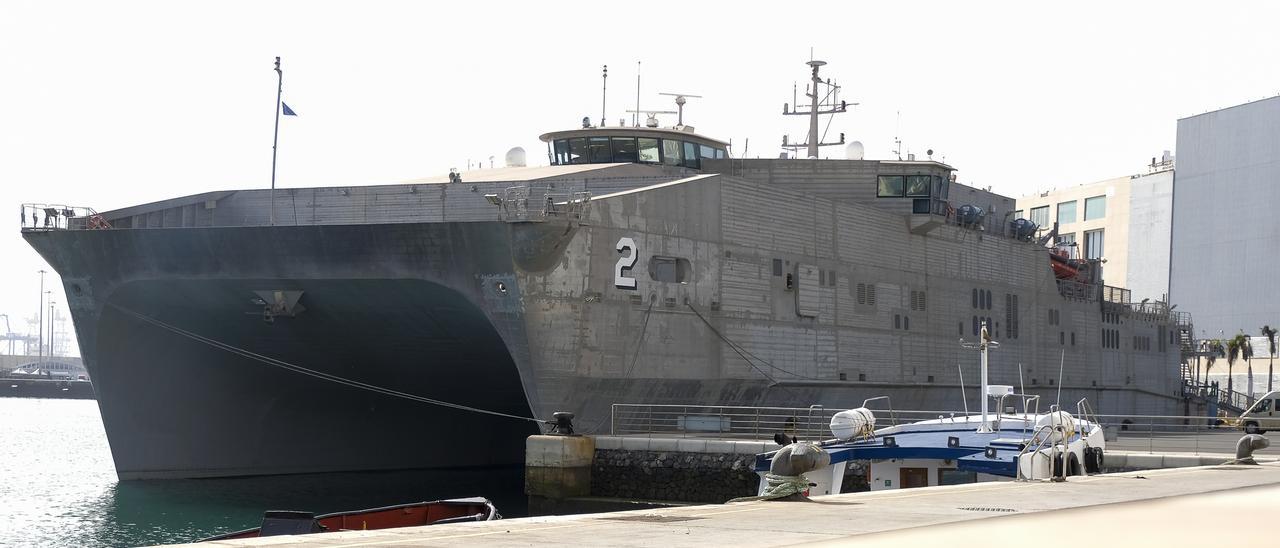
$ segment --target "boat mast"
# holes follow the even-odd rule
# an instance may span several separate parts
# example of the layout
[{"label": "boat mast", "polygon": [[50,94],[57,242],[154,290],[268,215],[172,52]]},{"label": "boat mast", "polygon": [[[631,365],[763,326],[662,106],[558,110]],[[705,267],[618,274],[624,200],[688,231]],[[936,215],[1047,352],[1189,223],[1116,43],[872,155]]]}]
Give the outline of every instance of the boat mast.
[{"label": "boat mast", "polygon": [[981,422],[977,429],[978,433],[987,433],[992,432],[989,411],[989,387],[988,364],[988,349],[999,347],[999,342],[991,340],[986,321],[981,321],[980,338],[979,343],[968,343],[961,339],[960,343],[962,347],[980,351],[980,397],[982,402],[981,413]]}]

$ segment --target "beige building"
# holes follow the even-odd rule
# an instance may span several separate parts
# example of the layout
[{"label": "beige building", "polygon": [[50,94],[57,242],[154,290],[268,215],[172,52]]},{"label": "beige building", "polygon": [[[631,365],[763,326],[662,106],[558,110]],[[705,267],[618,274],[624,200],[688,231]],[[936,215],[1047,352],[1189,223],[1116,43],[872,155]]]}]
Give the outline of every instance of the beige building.
[{"label": "beige building", "polygon": [[1173,160],[1167,151],[1161,160],[1153,159],[1147,173],[1110,179],[1018,198],[1014,218],[1026,218],[1037,224],[1045,235],[1057,222],[1059,243],[1074,244],[1074,252],[1077,257],[1104,260],[1102,274],[1106,284],[1131,289],[1133,301],[1162,299],[1168,292],[1169,258],[1172,212]]}]

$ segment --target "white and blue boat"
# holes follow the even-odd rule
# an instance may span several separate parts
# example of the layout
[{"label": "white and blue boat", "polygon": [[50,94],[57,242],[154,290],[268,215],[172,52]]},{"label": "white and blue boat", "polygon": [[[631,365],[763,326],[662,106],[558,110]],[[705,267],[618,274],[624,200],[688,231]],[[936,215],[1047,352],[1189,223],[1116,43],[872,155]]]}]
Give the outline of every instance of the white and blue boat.
[{"label": "white and blue boat", "polygon": [[[817,444],[829,457],[829,464],[804,474],[809,484],[809,496],[839,493],[853,461],[868,461],[865,471],[870,490],[880,490],[1002,480],[1045,480],[1062,481],[1069,477],[1097,473],[1102,468],[1105,445],[1104,434],[1084,399],[1077,401],[1075,416],[1053,404],[1047,413],[1038,413],[1039,396],[1016,393],[1012,386],[987,384],[987,350],[997,346],[983,325],[981,342],[967,346],[981,351],[982,413],[941,417],[898,425],[890,404],[888,411],[892,425],[876,428],[877,414],[866,406],[887,396],[865,400],[862,407],[836,413],[830,424],[834,438]],[[768,474],[777,451],[758,455],[754,466],[761,479],[758,494],[765,495],[770,485]],[[1021,402],[1022,410],[1005,406],[1005,401]],[[993,399],[999,412],[993,414],[987,408]]]}]

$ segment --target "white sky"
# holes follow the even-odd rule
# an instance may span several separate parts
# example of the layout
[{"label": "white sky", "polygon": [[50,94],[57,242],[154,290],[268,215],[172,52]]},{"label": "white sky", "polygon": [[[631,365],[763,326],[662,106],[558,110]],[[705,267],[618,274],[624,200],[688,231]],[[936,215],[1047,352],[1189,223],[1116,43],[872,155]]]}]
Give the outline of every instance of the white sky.
[{"label": "white sky", "polygon": [[[804,119],[779,115],[796,82],[805,85],[810,46],[828,65],[822,73],[844,84],[843,97],[862,106],[832,123],[829,137],[863,141],[869,159],[888,159],[896,131],[912,153],[930,148],[959,170],[961,181],[1013,196],[1138,172],[1163,149],[1174,149],[1176,119],[1276,94],[1280,87],[1278,3],[1071,2],[1054,6],[1030,2],[515,2],[75,2],[4,0],[0,2],[0,209],[14,215],[0,235],[0,311],[14,318],[14,332],[27,331],[23,317],[35,315],[39,269],[48,267],[18,236],[18,204],[26,202],[68,203],[103,210],[211,190],[269,186],[275,79],[273,57],[283,56],[286,101],[300,116],[282,119],[278,187],[377,184],[436,174],[494,155],[499,166],[508,147],[524,146],[532,163],[546,163],[540,132],[576,127],[583,116],[600,116],[600,67],[609,64],[609,125],[635,104],[635,62],[643,60],[642,107],[672,108],[657,91],[693,92],[685,119],[702,134],[749,145],[749,156],[774,157],[784,131],[803,140]],[[61,283],[52,283],[57,303],[63,302]]]}]

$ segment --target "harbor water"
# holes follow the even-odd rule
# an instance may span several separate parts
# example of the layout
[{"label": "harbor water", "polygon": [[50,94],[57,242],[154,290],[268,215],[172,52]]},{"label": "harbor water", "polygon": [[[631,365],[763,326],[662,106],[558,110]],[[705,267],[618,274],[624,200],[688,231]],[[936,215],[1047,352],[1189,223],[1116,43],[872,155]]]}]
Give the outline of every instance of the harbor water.
[{"label": "harbor water", "polygon": [[0,398],[0,546],[111,547],[187,542],[215,534],[257,526],[265,509],[286,509],[328,512],[453,497],[488,496],[506,518],[525,515],[527,503],[522,491],[522,468],[342,473],[243,478],[117,482],[108,445],[95,400]]}]

